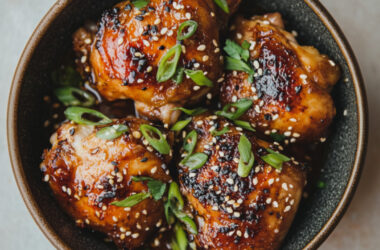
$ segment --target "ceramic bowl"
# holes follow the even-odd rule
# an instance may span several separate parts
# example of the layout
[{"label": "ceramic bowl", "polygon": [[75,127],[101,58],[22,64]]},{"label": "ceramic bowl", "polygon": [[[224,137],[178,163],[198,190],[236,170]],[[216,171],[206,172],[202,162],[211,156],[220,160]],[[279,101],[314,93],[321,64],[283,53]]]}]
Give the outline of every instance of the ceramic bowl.
[{"label": "ceramic bowl", "polygon": [[[112,6],[116,1],[106,0],[59,0],[49,11],[39,24],[26,46],[16,70],[11,89],[8,108],[8,137],[9,149],[15,177],[24,200],[31,214],[40,228],[55,247],[61,249],[111,249],[115,247],[111,244],[105,243],[102,236],[76,227],[72,220],[61,210],[51,193],[47,185],[43,182],[39,166],[43,149],[49,146],[49,135],[43,125],[50,115],[49,108],[43,101],[43,97],[52,93],[50,75],[60,60],[71,46],[71,37],[74,31],[87,20],[97,20],[103,10]],[[341,79],[334,89],[333,96],[338,111],[332,130],[332,134],[325,146],[327,154],[321,162],[323,170],[319,178],[326,183],[326,188],[313,190],[303,202],[283,245],[283,249],[316,249],[331,232],[343,215],[353,195],[358,182],[365,153],[367,138],[367,109],[364,89],[361,74],[356,60],[349,45],[340,29],[324,7],[317,0],[254,0],[243,3],[244,12],[252,14],[279,11],[286,21],[286,29],[298,31],[298,41],[304,45],[313,45],[323,53],[328,55],[341,66],[343,74]]]}]

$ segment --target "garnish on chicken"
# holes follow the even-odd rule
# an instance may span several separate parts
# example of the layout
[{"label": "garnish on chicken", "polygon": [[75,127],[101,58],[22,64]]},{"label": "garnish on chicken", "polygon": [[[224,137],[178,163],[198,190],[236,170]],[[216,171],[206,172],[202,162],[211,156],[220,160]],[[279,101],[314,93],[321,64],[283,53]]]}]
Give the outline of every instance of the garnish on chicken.
[{"label": "garnish on chicken", "polygon": [[227,54],[226,61],[227,73],[221,87],[221,101],[224,105],[236,102],[240,99],[246,98],[253,101],[253,105],[242,118],[255,126],[258,132],[268,135],[273,134],[278,134],[286,138],[285,143],[293,143],[299,141],[314,141],[323,138],[336,113],[334,104],[329,92],[340,77],[339,67],[325,55],[321,55],[315,48],[307,46],[299,46],[293,35],[285,31],[282,19],[280,14],[275,13],[262,16],[256,16],[249,20],[239,17],[232,24],[232,41],[228,39],[225,48]]},{"label": "garnish on chicken", "polygon": [[[76,222],[80,227],[88,227],[106,234],[114,241],[119,248],[137,248],[141,246],[166,225],[162,197],[171,179],[167,165],[171,158],[171,151],[169,145],[173,140],[172,134],[153,128],[147,121],[132,117],[113,121],[105,117],[96,116],[102,120],[97,124],[108,124],[97,126],[64,122],[51,138],[52,148],[44,151],[44,159],[41,165],[45,180],[49,184],[61,206]],[[93,124],[74,112],[65,114],[80,123]],[[83,110],[88,111],[87,109],[73,107],[74,111]],[[86,115],[100,114],[93,111]],[[143,132],[150,134],[144,137]],[[160,140],[155,137],[163,136]],[[154,137],[149,137],[152,133]],[[156,187],[152,190],[152,185]]]},{"label": "garnish on chicken", "polygon": [[306,179],[304,168],[296,161],[287,157],[279,152],[275,146],[255,138],[251,132],[245,131],[223,118],[212,115],[201,115],[193,118],[192,122],[186,129],[186,136],[182,153],[183,159],[180,164],[179,177],[182,192],[187,199],[190,208],[193,212],[198,228],[198,233],[195,238],[197,245],[203,249],[275,249],[279,247],[287,232],[296,213]]},{"label": "garnish on chicken", "polygon": [[90,76],[90,80],[102,96],[111,101],[119,99],[133,99],[137,110],[140,114],[152,120],[160,120],[167,124],[173,124],[181,113],[174,108],[198,103],[207,93],[211,99],[217,90],[216,86],[222,74],[222,65],[221,50],[219,46],[219,30],[228,20],[229,14],[219,14],[221,10],[214,2],[224,2],[230,15],[235,11],[241,1],[185,0],[166,1],[160,0],[150,0],[141,5],[133,1],[125,1],[118,4],[113,8],[103,13],[96,36],[89,30],[82,28],[78,30],[74,36],[74,49],[79,57],[77,61],[83,74]]}]

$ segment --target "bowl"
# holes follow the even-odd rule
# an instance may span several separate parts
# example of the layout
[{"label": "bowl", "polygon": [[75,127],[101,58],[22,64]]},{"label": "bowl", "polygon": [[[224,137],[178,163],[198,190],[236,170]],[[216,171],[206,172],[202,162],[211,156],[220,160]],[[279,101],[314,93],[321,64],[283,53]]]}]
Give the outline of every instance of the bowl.
[{"label": "bowl", "polygon": [[[15,178],[25,203],[34,219],[42,231],[55,247],[59,249],[114,249],[113,245],[105,242],[102,237],[88,230],[80,229],[60,208],[46,184],[42,182],[42,176],[39,170],[39,165],[43,149],[49,147],[49,136],[44,127],[44,122],[51,115],[49,109],[42,98],[52,92],[50,74],[71,46],[71,34],[87,20],[97,20],[103,10],[114,5],[118,1],[62,0],[56,2],[39,24],[26,46],[15,73],[9,97],[7,129],[9,150]],[[316,0],[257,0],[244,2],[242,9],[249,13],[259,13],[279,11],[286,21],[286,29],[298,31],[298,41],[304,45],[313,45],[340,65],[342,70],[342,77],[332,93],[337,109],[337,115],[332,128],[331,136],[325,145],[326,153],[321,163],[322,171],[319,178],[326,183],[325,188],[312,191],[307,199],[303,200],[298,213],[282,247],[284,249],[315,249],[326,239],[342,217],[353,195],[359,179],[364,158],[367,141],[367,107],[362,77],[355,57],[341,30],[323,6]]]}]

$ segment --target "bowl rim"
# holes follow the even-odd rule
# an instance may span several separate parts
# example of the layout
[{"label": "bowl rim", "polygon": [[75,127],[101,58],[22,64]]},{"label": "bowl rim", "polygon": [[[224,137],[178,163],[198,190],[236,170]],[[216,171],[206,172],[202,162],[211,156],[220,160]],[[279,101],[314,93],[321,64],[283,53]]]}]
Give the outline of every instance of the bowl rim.
[{"label": "bowl rim", "polygon": [[[356,58],[351,47],[341,29],[331,15],[321,3],[317,0],[303,0],[313,11],[319,18],[332,35],[347,63],[353,82],[355,92],[358,117],[358,142],[355,154],[355,158],[350,176],[346,187],[341,199],[329,219],[309,243],[303,249],[317,249],[329,235],[337,225],[346,211],[352,199],[359,181],[363,167],[366,151],[368,136],[368,108],[363,78]],[[17,122],[17,113],[20,89],[24,74],[35,49],[51,24],[54,20],[73,0],[57,0],[52,6],[41,20],[29,39],[23,51],[16,68],[12,82],[9,95],[7,113],[7,133],[8,149],[14,176],[19,190],[29,212],[40,229],[53,246],[58,249],[70,249],[66,242],[61,239],[56,232],[44,217],[37,203],[33,198],[30,188],[25,180],[25,173],[23,169],[18,145]]]}]

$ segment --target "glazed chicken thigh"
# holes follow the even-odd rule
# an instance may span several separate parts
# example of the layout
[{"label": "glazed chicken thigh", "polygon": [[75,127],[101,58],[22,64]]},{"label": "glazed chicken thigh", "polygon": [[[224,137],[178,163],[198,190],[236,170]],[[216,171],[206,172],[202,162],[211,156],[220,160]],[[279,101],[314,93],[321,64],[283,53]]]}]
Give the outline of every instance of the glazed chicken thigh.
[{"label": "glazed chicken thigh", "polygon": [[[141,176],[150,177],[165,183],[172,181],[166,164],[170,161],[171,155],[162,155],[146,144],[139,128],[141,124],[148,124],[145,120],[129,117],[121,120],[114,120],[113,125],[122,124],[129,127],[129,132],[114,140],[105,140],[97,137],[96,133],[101,128],[84,125],[78,125],[71,122],[64,123],[51,138],[52,148],[44,152],[44,159],[40,166],[44,174],[44,180],[48,182],[60,204],[76,222],[78,226],[91,228],[106,234],[116,243],[119,248],[136,248],[147,242],[159,230],[161,225],[165,226],[164,208],[161,200],[156,201],[149,197],[133,207],[120,207],[110,203],[122,200],[136,193],[149,192],[146,183],[132,181],[132,176]],[[167,137],[169,142],[174,140],[169,133]]]},{"label": "glazed chicken thigh", "polygon": [[[233,125],[223,118],[212,115],[202,115],[194,118],[187,130],[187,134],[196,132],[197,141],[192,155],[202,153],[207,155],[207,161],[201,167],[191,168],[191,164],[182,161],[179,170],[179,179],[182,192],[187,199],[195,220],[198,226],[198,233],[195,240],[200,249],[275,249],[279,247],[287,232],[296,213],[306,179],[304,167],[292,158],[282,163],[282,167],[273,167],[263,160],[268,154],[268,148],[276,150],[276,146],[254,138],[253,133],[244,131],[239,127]],[[241,150],[248,148],[247,144],[240,145],[244,133],[251,146],[253,154],[251,158],[254,162],[248,173],[242,174],[239,169],[242,156]],[[186,157],[186,151],[182,155]]]},{"label": "glazed chicken thigh", "polygon": [[[219,28],[227,24],[229,15],[220,13],[221,9],[215,5],[213,0],[176,0],[172,1],[152,0],[145,6],[136,6],[132,1],[125,1],[118,4],[113,8],[103,13],[96,36],[89,30],[82,28],[74,34],[74,49],[79,57],[78,62],[80,70],[86,75],[90,76],[90,80],[101,95],[110,101],[118,99],[133,99],[137,110],[140,114],[152,120],[160,120],[167,124],[173,124],[181,113],[175,108],[193,104],[199,101],[207,94],[211,99],[214,94],[216,85],[222,74],[222,59],[219,44]],[[236,9],[241,1],[229,1],[231,14]],[[171,76],[172,69],[177,69],[175,76]],[[170,77],[158,76],[163,72]]]},{"label": "glazed chicken thigh", "polygon": [[247,98],[253,100],[253,107],[241,118],[250,122],[260,132],[267,135],[277,133],[287,137],[286,142],[308,141],[323,140],[327,130],[335,115],[335,107],[329,92],[340,77],[340,68],[325,55],[321,55],[315,48],[299,45],[292,34],[285,31],[280,13],[275,13],[262,16],[256,16],[249,20],[237,16],[232,26],[232,38],[239,46],[245,42],[249,44],[249,63],[252,67],[253,72],[251,80],[248,73],[241,71],[228,71],[221,87],[221,102],[225,104],[232,103],[240,99]]}]

